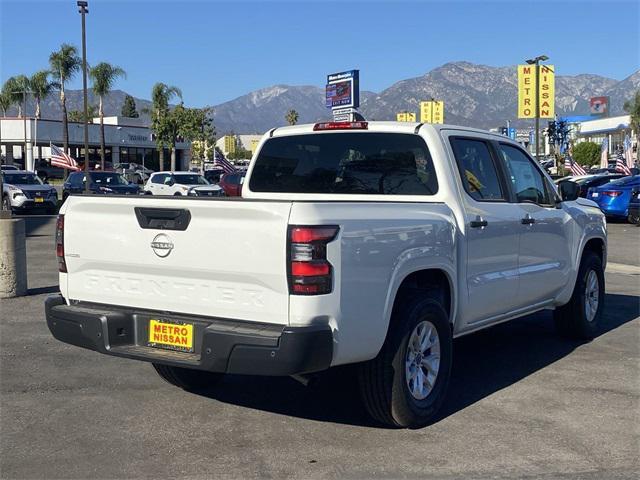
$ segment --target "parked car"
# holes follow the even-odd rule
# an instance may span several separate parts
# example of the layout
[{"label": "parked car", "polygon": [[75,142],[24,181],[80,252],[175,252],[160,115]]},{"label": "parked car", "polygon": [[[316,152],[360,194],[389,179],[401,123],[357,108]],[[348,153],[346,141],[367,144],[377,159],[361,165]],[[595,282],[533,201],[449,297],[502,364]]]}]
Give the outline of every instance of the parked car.
[{"label": "parked car", "polygon": [[149,177],[153,172],[153,170],[139,164],[131,162],[132,163],[127,162],[123,163],[114,164],[114,170],[125,175],[126,178],[130,181],[141,184],[147,181]]},{"label": "parked car", "polygon": [[[94,193],[101,194],[107,194],[132,195],[140,193],[139,186],[126,180],[123,175],[116,172],[98,171],[92,171],[89,173],[90,179],[89,189]],[[85,173],[81,171],[71,173],[63,185],[63,200],[66,200],[68,196],[75,194],[81,194],[85,192]]]},{"label": "parked car", "polygon": [[50,179],[64,179],[64,169],[56,166],[52,166],[49,161],[42,159],[36,160],[35,167],[36,173],[40,179],[46,182]]},{"label": "parked car", "polygon": [[245,176],[245,172],[239,173],[225,174],[220,178],[219,184],[223,189],[226,195],[236,197],[241,196],[242,186]]},{"label": "parked car", "polygon": [[632,191],[629,206],[629,210],[628,221],[633,224],[640,226],[640,187],[635,187]]},{"label": "parked car", "polygon": [[220,186],[210,184],[203,175],[191,172],[155,172],[151,176],[144,187],[145,194],[152,195],[168,195],[179,196],[183,195],[216,197],[224,195],[224,191]]},{"label": "parked car", "polygon": [[243,201],[195,198],[178,201],[169,197],[105,198],[70,197],[62,208],[56,235],[61,294],[46,300],[47,327],[58,340],[110,355],[152,362],[158,374],[168,382],[191,391],[209,387],[226,373],[256,375],[292,375],[305,383],[314,373],[350,363],[359,374],[360,390],[369,413],[380,422],[397,427],[418,427],[432,420],[445,400],[452,363],[454,338],[545,309],[554,309],[555,322],[563,335],[591,339],[600,329],[605,290],[606,224],[603,213],[591,202],[577,197],[577,185],[567,182],[558,193],[547,174],[519,144],[503,136],[469,128],[427,124],[359,121],[273,128],[262,140],[243,185]]},{"label": "parked car", "polygon": [[613,180],[626,176],[622,174],[600,174],[598,175],[589,175],[570,177],[564,177],[555,181],[556,185],[560,186],[560,184],[569,181],[576,183],[580,187],[579,196],[585,199],[590,188],[594,188],[607,183]]},{"label": "parked car", "polygon": [[631,193],[634,187],[640,186],[640,175],[626,176],[589,190],[586,198],[595,201],[603,212],[607,217],[627,219],[629,214],[629,205],[631,198]]},{"label": "parked car", "polygon": [[49,185],[44,184],[35,173],[22,170],[6,170],[2,169],[3,185],[3,191],[2,200],[4,209],[16,212],[37,211],[48,214],[53,214],[56,212],[58,199],[56,189]]}]

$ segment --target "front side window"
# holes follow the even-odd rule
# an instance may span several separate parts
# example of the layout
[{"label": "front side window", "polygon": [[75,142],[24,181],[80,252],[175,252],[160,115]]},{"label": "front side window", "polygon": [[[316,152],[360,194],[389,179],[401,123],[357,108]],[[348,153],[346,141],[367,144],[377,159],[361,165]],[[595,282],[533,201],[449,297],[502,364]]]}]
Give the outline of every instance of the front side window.
[{"label": "front side window", "polygon": [[169,177],[168,176],[167,174],[157,174],[159,175],[154,175],[151,180],[152,183],[155,184],[163,184],[165,183],[165,179]]},{"label": "front side window", "polygon": [[352,132],[327,133],[285,136],[268,139],[257,156],[250,181],[250,190],[257,192],[290,193],[416,195],[434,195],[438,189],[437,179],[430,154],[424,140],[417,135],[392,133]]},{"label": "front side window", "polygon": [[488,143],[480,139],[462,138],[452,138],[451,143],[455,158],[458,165],[463,185],[468,194],[474,199],[478,201],[496,201],[505,200],[505,196],[500,183],[496,167],[491,155]]},{"label": "front side window", "polygon": [[534,203],[542,205],[548,205],[552,204],[551,196],[542,173],[537,169],[532,160],[527,157],[520,149],[506,144],[500,144],[499,150],[506,166],[507,174],[508,178],[511,183],[516,199],[517,203]]}]

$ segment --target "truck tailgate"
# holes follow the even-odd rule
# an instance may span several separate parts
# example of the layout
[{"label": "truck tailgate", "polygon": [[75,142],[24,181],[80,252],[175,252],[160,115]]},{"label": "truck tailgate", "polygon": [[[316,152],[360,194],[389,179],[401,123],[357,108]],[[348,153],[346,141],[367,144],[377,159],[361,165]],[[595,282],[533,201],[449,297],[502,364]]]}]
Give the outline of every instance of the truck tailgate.
[{"label": "truck tailgate", "polygon": [[[140,197],[71,196],[62,210],[65,216],[65,255],[68,274],[61,276],[61,288],[67,299],[172,312],[282,324],[288,324],[288,289],[286,267],[286,236],[291,203],[274,201],[241,201]],[[165,220],[180,214],[178,221]],[[188,225],[181,231],[188,217]]]}]

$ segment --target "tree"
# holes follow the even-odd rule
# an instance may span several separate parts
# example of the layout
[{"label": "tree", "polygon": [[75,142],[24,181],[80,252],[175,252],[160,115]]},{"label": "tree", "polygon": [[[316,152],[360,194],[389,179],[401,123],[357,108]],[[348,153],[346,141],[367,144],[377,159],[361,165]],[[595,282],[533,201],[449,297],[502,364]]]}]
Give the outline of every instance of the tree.
[{"label": "tree", "polygon": [[601,146],[592,142],[582,142],[573,147],[573,159],[582,166],[586,166],[590,167],[598,164],[600,160]]},{"label": "tree", "polygon": [[11,106],[11,100],[7,92],[3,88],[0,92],[0,109],[3,113],[3,117],[6,117],[6,113],[9,109]]},{"label": "tree", "polygon": [[215,141],[215,132],[210,115],[213,109],[209,107],[200,109],[196,108],[184,108],[181,104],[171,112],[175,122],[177,135],[192,142],[192,158],[202,161],[208,158],[212,158]]},{"label": "tree", "polygon": [[105,143],[103,98],[110,92],[115,82],[118,77],[126,77],[126,72],[121,68],[105,62],[102,62],[89,69],[89,76],[92,81],[94,94],[99,97],[98,111],[98,115],[100,119],[100,145],[101,169],[104,170],[105,166]]},{"label": "tree", "polygon": [[633,98],[625,102],[623,106],[624,110],[630,114],[630,126],[633,131],[635,131],[639,147],[640,149],[640,90],[637,90]]},{"label": "tree", "polygon": [[[75,123],[84,123],[84,111],[78,110],[72,110],[68,112],[68,121]],[[89,123],[93,123],[91,119],[97,116],[98,108],[96,105],[87,105],[87,111],[89,119]]]},{"label": "tree", "polygon": [[[60,100],[62,108],[63,134],[63,149],[67,154],[69,150],[68,145],[68,121],[66,105],[65,90],[65,85],[67,81],[71,80],[76,73],[80,70],[81,64],[81,60],[78,56],[77,49],[74,45],[63,43],[58,51],[55,51],[50,54],[49,61],[52,75],[59,85],[60,91]],[[65,168],[65,177],[67,171]]]},{"label": "tree", "polygon": [[122,106],[121,115],[128,118],[138,118],[139,114],[136,109],[136,105],[135,100],[132,96],[126,95]]},{"label": "tree", "polygon": [[292,109],[291,109],[286,113],[285,118],[286,120],[289,125],[294,125],[298,122],[299,116],[298,112]]},{"label": "tree", "polygon": [[36,103],[35,116],[37,119],[41,119],[41,101],[50,95],[57,88],[59,88],[59,84],[54,81],[49,81],[50,72],[47,70],[42,70],[35,73],[30,77],[29,81],[31,92],[33,95]]},{"label": "tree", "polygon": [[27,113],[23,109],[23,105],[26,110],[26,97],[30,90],[29,79],[24,75],[17,75],[19,76],[10,77],[6,82],[3,89],[6,93],[11,104],[18,106],[18,117],[21,117]]},{"label": "tree", "polygon": [[[172,145],[172,133],[175,139],[173,120],[169,117],[169,103],[173,97],[178,97],[182,100],[182,93],[180,89],[174,86],[169,86],[160,82],[154,85],[152,91],[152,107],[151,118],[152,122],[151,127],[154,132],[159,155],[160,170],[164,170],[164,148]],[[171,161],[172,161],[171,170],[175,170],[175,152],[172,148]]]}]

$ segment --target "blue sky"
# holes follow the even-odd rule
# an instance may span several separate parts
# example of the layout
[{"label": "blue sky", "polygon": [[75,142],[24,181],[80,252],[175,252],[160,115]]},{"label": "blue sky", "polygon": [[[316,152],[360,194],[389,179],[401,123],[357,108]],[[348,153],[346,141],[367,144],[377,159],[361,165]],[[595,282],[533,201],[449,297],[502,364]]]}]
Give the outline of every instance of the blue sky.
[{"label": "blue sky", "polygon": [[[323,85],[327,74],[359,67],[362,90],[379,91],[402,79],[419,76],[446,62],[464,60],[496,66],[513,65],[538,54],[547,54],[559,74],[593,73],[621,80],[640,68],[640,1],[627,1],[444,1],[290,1],[242,1],[90,0],[87,21],[88,62],[108,61],[124,68],[129,75],[116,86],[138,97],[149,98],[152,85],[158,80],[181,88],[188,106],[214,105],[273,84]],[[0,0],[0,81],[19,73],[29,74],[48,65],[48,55],[64,41],[81,47],[80,20],[75,0],[19,1]],[[70,88],[81,87],[79,74]]]}]

